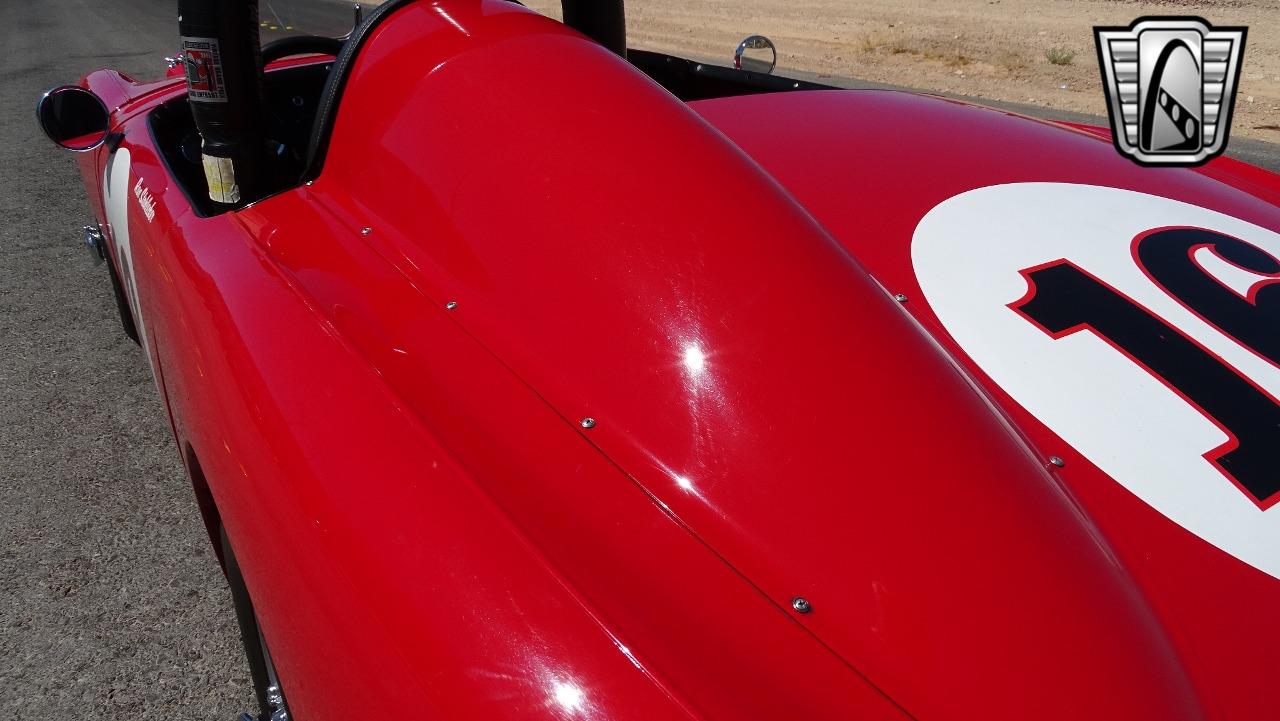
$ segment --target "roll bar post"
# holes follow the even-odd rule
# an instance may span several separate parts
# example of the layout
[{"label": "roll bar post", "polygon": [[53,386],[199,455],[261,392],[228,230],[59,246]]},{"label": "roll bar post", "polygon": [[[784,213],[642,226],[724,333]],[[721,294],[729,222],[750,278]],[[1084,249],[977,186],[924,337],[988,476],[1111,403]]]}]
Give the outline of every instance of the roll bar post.
[{"label": "roll bar post", "polygon": [[626,36],[624,0],[562,0],[563,21],[566,25],[575,29],[621,56],[626,58]]}]

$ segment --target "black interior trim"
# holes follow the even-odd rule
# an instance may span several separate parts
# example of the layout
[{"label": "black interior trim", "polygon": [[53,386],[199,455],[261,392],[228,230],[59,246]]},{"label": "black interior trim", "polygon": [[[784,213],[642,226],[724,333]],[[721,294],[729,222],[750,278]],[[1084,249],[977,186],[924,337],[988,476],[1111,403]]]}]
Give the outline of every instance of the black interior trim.
[{"label": "black interior trim", "polygon": [[335,57],[340,53],[343,46],[343,40],[336,38],[312,35],[298,35],[277,39],[264,44],[261,48],[262,60],[264,66],[276,60],[295,55],[312,54],[319,54],[330,55]]},{"label": "black interior trim", "polygon": [[[206,196],[202,193],[198,196],[191,193],[193,183],[178,173],[180,167],[170,156],[170,150],[173,142],[169,133],[158,132],[158,126],[167,125],[166,116],[170,114],[176,114],[175,108],[179,106],[179,100],[183,107],[188,103],[187,95],[183,95],[178,99],[158,106],[149,113],[147,120],[147,130],[153,146],[158,149],[161,162],[167,173],[174,181],[188,203],[198,217],[207,217],[212,214],[205,207],[206,203],[201,202]],[[190,119],[189,126],[194,129],[194,120]],[[201,186],[201,191],[208,186]],[[199,181],[204,182],[203,175]],[[114,153],[116,149],[112,149],[110,153]],[[188,108],[187,116],[191,115]]]},{"label": "black interior trim", "polygon": [[830,85],[704,63],[662,53],[632,49],[628,53],[628,61],[681,100],[686,102],[712,98],[802,90],[828,90],[837,88]]},{"label": "black interior trim", "polygon": [[[297,185],[311,139],[311,132],[320,93],[328,77],[332,60],[268,70],[264,77],[264,131],[276,152],[268,163],[263,164],[261,196],[252,199],[253,203]],[[181,95],[158,105],[148,113],[147,129],[164,166],[198,217],[209,217],[231,210],[227,206],[213,203],[208,198],[206,181],[200,159],[201,144],[187,96]]]}]

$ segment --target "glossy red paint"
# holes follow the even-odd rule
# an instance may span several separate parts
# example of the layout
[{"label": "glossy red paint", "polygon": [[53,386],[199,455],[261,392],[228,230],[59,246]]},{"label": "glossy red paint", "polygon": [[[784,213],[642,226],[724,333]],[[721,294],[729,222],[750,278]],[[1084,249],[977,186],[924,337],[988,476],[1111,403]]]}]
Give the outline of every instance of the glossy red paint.
[{"label": "glossy red paint", "polygon": [[[181,91],[176,83],[143,87],[97,73],[88,86],[121,89],[111,100],[132,171],[156,199],[155,218],[127,202],[132,258],[150,358],[184,452],[197,459],[241,563],[295,715],[311,721],[377,714],[403,718],[1252,719],[1265,717],[1264,678],[1280,633],[1262,611],[1279,601],[1276,581],[1233,561],[1131,498],[988,383],[920,304],[895,304],[884,288],[917,297],[908,250],[914,225],[932,206],[967,189],[1020,179],[1077,179],[1196,199],[1271,228],[1277,225],[1268,176],[1251,197],[1210,176],[1237,171],[1217,160],[1201,173],[1136,169],[1091,135],[941,100],[875,92],[797,93],[682,104],[618,58],[559,25],[505,1],[409,3],[371,34],[346,86],[324,167],[317,180],[230,214],[198,218],[159,160],[142,110]],[[86,155],[85,175],[100,216],[106,150]],[[1050,474],[1042,460],[1050,451],[1068,458],[1068,469]],[[970,142],[956,148],[934,133],[943,125]],[[812,614],[791,611],[792,596],[811,600]]]},{"label": "glossy red paint", "polygon": [[[966,369],[1042,452],[1066,457],[1068,465],[1057,473],[1102,533],[1153,608],[1215,719],[1274,718],[1275,703],[1257,690],[1269,685],[1269,670],[1280,664],[1280,624],[1268,610],[1280,604],[1280,582],[1207,544],[1139,500],[1074,451],[991,381],[956,345],[922,297],[910,259],[911,238],[919,218],[938,203],[973,188],[1024,181],[1091,183],[1155,194],[1209,208],[1273,230],[1280,230],[1280,183],[1274,174],[1222,157],[1197,170],[1139,168],[1117,156],[1105,131],[1077,134],[998,111],[901,93],[873,91],[862,93],[812,93],[706,101],[693,105],[789,190],[884,285],[913,299],[905,306]],[[850,137],[902,137],[902,144],[849,144]],[[900,157],[906,148],[929,161],[927,175]],[[937,126],[950,129],[946,136],[935,133]]]}]

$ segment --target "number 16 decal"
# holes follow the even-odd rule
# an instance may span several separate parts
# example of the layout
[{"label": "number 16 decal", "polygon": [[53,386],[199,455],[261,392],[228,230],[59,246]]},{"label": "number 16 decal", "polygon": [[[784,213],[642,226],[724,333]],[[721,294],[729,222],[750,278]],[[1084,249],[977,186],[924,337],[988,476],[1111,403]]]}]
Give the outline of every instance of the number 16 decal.
[{"label": "number 16 decal", "polygon": [[[1136,238],[1131,249],[1134,259],[1147,276],[1173,298],[1193,313],[1274,365],[1280,366],[1280,260],[1254,245],[1224,234],[1197,228],[1169,228],[1152,231]],[[1254,281],[1247,288],[1233,289],[1208,272],[1196,259],[1208,252]]]},{"label": "number 16 decal", "polygon": [[[1280,446],[1280,402],[1213,353],[1124,294],[1064,259],[1020,271],[1030,286],[1027,295],[1009,306],[1056,340],[1086,330],[1124,354],[1197,409],[1228,436],[1228,440],[1204,456],[1263,510],[1280,501],[1280,475],[1276,466],[1276,454]],[[1198,247],[1225,246],[1220,234],[1184,228],[1147,234],[1135,246],[1135,254],[1156,261],[1145,269],[1173,296],[1261,354],[1272,359],[1277,325],[1233,306],[1230,312],[1214,312],[1220,308],[1211,277],[1197,278],[1188,268],[1165,262],[1170,253],[1185,259],[1203,275],[1189,255]],[[1248,300],[1233,296],[1237,300],[1256,309]],[[1179,290],[1192,297],[1175,295]]]},{"label": "number 16 decal", "polygon": [[[942,201],[922,217],[912,237],[911,260],[925,300],[948,334],[976,368],[1033,420],[1027,431],[1047,452],[1065,445],[1154,511],[1215,547],[1278,580],[1280,574],[1280,213],[1247,200],[1251,220],[1165,197],[1094,184],[1026,182],[975,188]],[[1091,468],[1077,468],[1065,481],[1090,485]],[[1227,206],[1232,194],[1206,191],[1205,201]],[[1112,496],[1090,496],[1089,502],[1105,509]]]}]

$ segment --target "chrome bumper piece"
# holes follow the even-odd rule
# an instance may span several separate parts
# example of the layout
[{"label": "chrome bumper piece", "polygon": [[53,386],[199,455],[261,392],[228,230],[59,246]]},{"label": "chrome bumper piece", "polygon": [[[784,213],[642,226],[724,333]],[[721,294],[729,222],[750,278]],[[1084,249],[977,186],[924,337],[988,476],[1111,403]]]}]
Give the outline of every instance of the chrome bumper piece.
[{"label": "chrome bumper piece", "polygon": [[90,254],[93,259],[95,266],[101,264],[106,258],[105,238],[98,224],[84,226],[83,231],[83,244]]}]

